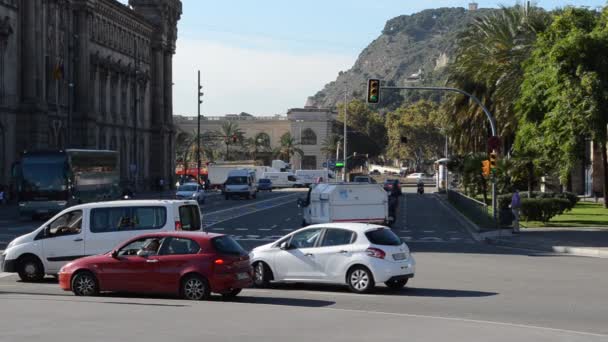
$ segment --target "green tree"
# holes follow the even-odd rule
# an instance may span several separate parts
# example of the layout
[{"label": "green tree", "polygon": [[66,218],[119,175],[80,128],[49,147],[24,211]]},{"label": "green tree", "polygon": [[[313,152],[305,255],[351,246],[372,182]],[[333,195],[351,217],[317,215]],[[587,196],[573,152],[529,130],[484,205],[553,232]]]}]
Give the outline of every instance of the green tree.
[{"label": "green tree", "polygon": [[[387,143],[385,122],[383,117],[379,113],[371,111],[368,105],[360,100],[356,99],[349,102],[346,107],[347,112],[346,115],[349,132],[348,137],[348,153],[356,152],[373,156],[379,155],[385,147]],[[344,103],[338,104],[338,115],[337,120],[340,126],[344,124]],[[341,127],[334,127],[336,132],[341,131]]]},{"label": "green tree", "polygon": [[[389,142],[387,148],[387,157],[411,161],[414,166],[417,170],[422,170],[424,166],[427,162],[436,160],[443,155],[445,138],[440,129],[438,119],[439,115],[439,108],[437,104],[423,100],[411,105],[400,108],[393,112],[387,113],[386,125],[388,132]],[[401,137],[407,137],[407,143],[401,143]]]},{"label": "green tree", "polygon": [[[222,124],[221,130],[214,132],[215,138],[219,141],[225,143],[226,151],[225,160],[230,160],[230,145],[242,144],[244,139],[243,133],[236,122],[231,121],[227,121]],[[236,139],[236,142],[232,140]]]},{"label": "green tree", "polygon": [[321,144],[321,152],[325,153],[326,157],[330,158],[336,155],[336,154],[338,150],[341,145],[343,139],[341,135],[335,134],[330,134],[324,139],[323,140]]},{"label": "green tree", "polygon": [[304,153],[303,150],[298,147],[299,146],[289,132],[287,132],[281,136],[280,141],[280,146],[274,149],[273,153],[276,157],[281,159],[287,162],[296,154],[303,158]]},{"label": "green tree", "polygon": [[[516,5],[512,7],[503,7],[498,11],[489,12],[475,19],[459,37],[455,60],[449,67],[449,85],[473,93],[497,118],[499,136],[509,139],[517,130],[518,121],[514,113],[513,104],[518,97],[523,76],[522,64],[530,55],[538,34],[546,30],[551,21],[550,15],[540,8]],[[452,95],[445,103],[446,122],[450,124],[453,143],[461,152],[476,151],[484,151],[488,130],[488,126],[486,116],[478,105],[463,95]]]},{"label": "green tree", "polygon": [[605,57],[608,53],[608,9],[604,9],[602,16],[592,11],[576,8],[568,8],[556,16],[552,24],[546,32],[540,35],[532,56],[525,66],[525,73],[521,97],[517,102],[520,118],[526,127],[517,134],[516,149],[523,151],[529,150],[534,151],[557,166],[562,184],[566,184],[573,168],[580,157],[581,146],[586,137],[590,137],[601,150],[601,158],[603,172],[605,207],[608,207],[608,173],[606,152],[608,113],[608,61]]}]

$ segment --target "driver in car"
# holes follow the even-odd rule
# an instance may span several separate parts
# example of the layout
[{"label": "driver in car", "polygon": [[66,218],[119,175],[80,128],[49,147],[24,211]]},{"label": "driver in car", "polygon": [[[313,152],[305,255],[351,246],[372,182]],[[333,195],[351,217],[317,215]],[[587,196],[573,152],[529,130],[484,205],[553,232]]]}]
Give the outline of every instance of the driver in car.
[{"label": "driver in car", "polygon": [[158,239],[153,239],[140,249],[137,253],[138,256],[151,256],[156,255],[160,246],[160,243]]}]

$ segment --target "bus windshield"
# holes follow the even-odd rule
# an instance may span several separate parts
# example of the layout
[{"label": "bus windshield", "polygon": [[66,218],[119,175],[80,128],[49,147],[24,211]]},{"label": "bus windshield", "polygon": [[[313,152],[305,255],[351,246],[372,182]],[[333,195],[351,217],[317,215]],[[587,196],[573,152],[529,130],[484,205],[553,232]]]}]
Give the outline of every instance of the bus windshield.
[{"label": "bus windshield", "polygon": [[66,159],[65,155],[42,155],[40,156],[28,156],[23,159],[22,164],[22,181],[23,191],[28,192],[59,192],[67,190]]}]

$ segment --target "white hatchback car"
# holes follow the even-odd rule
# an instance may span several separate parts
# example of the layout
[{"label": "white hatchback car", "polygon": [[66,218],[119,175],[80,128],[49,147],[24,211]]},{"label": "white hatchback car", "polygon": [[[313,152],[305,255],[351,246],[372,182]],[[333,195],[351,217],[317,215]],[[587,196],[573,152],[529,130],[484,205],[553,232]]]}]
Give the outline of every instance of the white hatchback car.
[{"label": "white hatchback car", "polygon": [[256,286],[265,287],[271,282],[291,282],[347,284],[353,292],[362,293],[373,291],[376,283],[384,283],[391,289],[402,289],[415,272],[415,260],[406,244],[388,228],[383,226],[359,223],[329,223],[309,226],[296,231],[273,243],[261,246],[252,250],[250,257],[255,273],[254,281]]}]

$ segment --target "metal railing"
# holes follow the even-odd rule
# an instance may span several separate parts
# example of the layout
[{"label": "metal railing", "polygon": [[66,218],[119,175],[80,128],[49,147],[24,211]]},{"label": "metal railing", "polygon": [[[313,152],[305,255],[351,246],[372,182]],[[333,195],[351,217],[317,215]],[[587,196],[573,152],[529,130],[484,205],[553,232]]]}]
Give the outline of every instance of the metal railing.
[{"label": "metal railing", "polygon": [[449,202],[462,212],[475,223],[482,228],[490,228],[496,225],[494,221],[488,205],[484,203],[459,192],[454,190],[448,190],[448,198]]},{"label": "metal railing", "polygon": [[[201,121],[286,121],[289,119],[285,116],[280,116],[255,116],[251,117],[229,116],[201,116]],[[185,122],[196,121],[197,117],[196,116],[192,117],[188,116],[182,116],[180,117],[174,117],[174,122],[178,123],[179,122]]]}]

